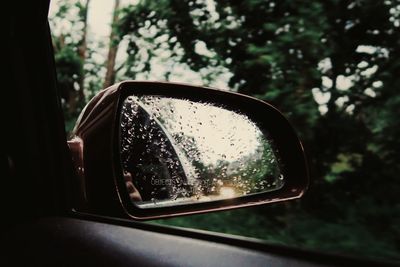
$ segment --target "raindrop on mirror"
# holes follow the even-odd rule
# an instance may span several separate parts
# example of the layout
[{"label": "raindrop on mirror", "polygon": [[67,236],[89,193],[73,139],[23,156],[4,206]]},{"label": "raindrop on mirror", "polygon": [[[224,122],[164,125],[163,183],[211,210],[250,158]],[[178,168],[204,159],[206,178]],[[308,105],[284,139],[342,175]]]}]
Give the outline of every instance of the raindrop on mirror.
[{"label": "raindrop on mirror", "polygon": [[233,198],[280,189],[284,185],[284,180],[276,153],[273,148],[273,143],[263,131],[251,120],[245,114],[209,103],[194,102],[184,99],[154,96],[132,96],[126,98],[122,106],[120,120],[120,150],[121,162],[124,173],[129,173],[132,178],[133,189],[129,187],[128,192],[135,189],[141,197],[132,199],[136,205],[142,208],[150,208]]}]

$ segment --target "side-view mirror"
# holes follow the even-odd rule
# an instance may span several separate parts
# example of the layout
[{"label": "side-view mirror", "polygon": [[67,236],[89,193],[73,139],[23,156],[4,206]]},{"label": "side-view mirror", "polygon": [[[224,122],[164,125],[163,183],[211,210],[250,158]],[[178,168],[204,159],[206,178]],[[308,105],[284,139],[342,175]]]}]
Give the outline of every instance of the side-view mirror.
[{"label": "side-view mirror", "polygon": [[308,184],[308,172],[302,146],[295,132],[285,117],[273,106],[257,99],[236,93],[201,87],[171,83],[125,81],[101,91],[89,102],[79,117],[69,144],[77,174],[74,210],[80,212],[140,219],[150,219],[257,205],[293,199],[301,197]]}]

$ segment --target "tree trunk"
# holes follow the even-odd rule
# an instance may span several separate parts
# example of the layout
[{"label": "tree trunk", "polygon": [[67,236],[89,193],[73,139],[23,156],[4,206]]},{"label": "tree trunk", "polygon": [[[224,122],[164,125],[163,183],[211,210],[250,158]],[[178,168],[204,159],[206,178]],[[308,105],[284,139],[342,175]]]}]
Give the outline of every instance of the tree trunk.
[{"label": "tree trunk", "polygon": [[106,64],[107,67],[105,79],[103,84],[103,88],[106,88],[112,85],[115,81],[115,62],[118,49],[118,37],[114,28],[118,20],[118,18],[117,14],[120,2],[120,0],[115,0],[115,4],[113,14],[112,26],[109,41],[109,49]]},{"label": "tree trunk", "polygon": [[[81,14],[79,19],[83,22],[83,26],[81,38],[78,44],[77,51],[78,55],[81,60],[82,65],[82,69],[77,81],[79,86],[78,90],[76,90],[73,87],[69,88],[67,107],[67,112],[68,116],[75,116],[72,114],[79,114],[80,109],[85,102],[84,86],[85,78],[84,65],[86,60],[87,44],[87,27],[88,9],[90,0],[86,0],[84,6],[80,6],[81,10],[80,14]],[[64,38],[60,39],[61,47],[64,46]]]},{"label": "tree trunk", "polygon": [[[81,58],[82,63],[82,67],[83,69],[86,60],[87,44],[87,28],[88,22],[87,24],[88,13],[88,9],[90,1],[91,0],[86,0],[85,6],[83,7],[84,9],[82,13],[82,17],[81,19],[83,23],[82,36],[78,50],[79,57]],[[85,101],[84,89],[85,75],[84,71],[82,68],[82,73],[79,80],[78,103],[81,103]]]}]

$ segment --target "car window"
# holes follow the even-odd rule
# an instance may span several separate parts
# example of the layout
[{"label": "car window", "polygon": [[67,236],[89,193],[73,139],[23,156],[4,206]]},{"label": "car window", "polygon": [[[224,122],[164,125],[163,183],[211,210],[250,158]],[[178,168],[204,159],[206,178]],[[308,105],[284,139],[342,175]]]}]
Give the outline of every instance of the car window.
[{"label": "car window", "polygon": [[158,0],[117,0],[111,1],[89,0],[53,1],[49,13],[58,82],[65,118],[67,132],[71,131],[80,112],[89,99],[103,88],[125,79],[171,81],[210,86],[250,95],[271,103],[282,111],[293,124],[303,142],[309,160],[311,179],[309,190],[302,199],[272,205],[152,221],[151,223],[188,227],[263,239],[268,242],[328,252],[381,259],[400,260],[400,178],[400,120],[398,111],[400,106],[400,3],[395,0],[376,1],[370,0],[335,1],[331,0],[307,1],[248,0],[238,1],[214,0]]}]

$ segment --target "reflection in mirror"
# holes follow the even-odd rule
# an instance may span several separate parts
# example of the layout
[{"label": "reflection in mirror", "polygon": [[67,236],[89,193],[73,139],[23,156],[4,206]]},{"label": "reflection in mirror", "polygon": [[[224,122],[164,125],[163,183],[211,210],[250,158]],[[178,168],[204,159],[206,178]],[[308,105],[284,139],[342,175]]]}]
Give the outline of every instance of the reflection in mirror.
[{"label": "reflection in mirror", "polygon": [[280,171],[280,167],[271,142],[259,127],[245,115],[213,104],[196,102],[183,99],[155,96],[135,96],[131,95],[126,98],[122,105],[120,125],[120,152],[125,181],[131,200],[140,208],[151,208],[233,198],[280,189],[283,185],[284,179]]}]

